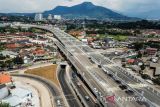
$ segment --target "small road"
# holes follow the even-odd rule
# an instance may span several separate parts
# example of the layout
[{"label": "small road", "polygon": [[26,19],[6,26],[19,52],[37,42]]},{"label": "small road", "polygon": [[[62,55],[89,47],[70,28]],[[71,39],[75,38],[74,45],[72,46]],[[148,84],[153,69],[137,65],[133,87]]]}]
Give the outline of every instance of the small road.
[{"label": "small road", "polygon": [[59,78],[60,84],[61,86],[67,101],[70,106],[71,107],[81,107],[78,102],[77,99],[77,97],[75,97],[67,83],[66,79],[65,78],[65,69],[63,68],[62,67],[58,75],[58,80]]},{"label": "small road", "polygon": [[36,68],[48,66],[53,65],[53,63],[48,62],[46,63],[38,63],[34,64],[31,66],[26,67],[21,69],[17,69],[6,71],[7,72],[12,72],[10,73],[19,72],[20,74],[24,74],[24,72],[30,69],[35,69]]}]

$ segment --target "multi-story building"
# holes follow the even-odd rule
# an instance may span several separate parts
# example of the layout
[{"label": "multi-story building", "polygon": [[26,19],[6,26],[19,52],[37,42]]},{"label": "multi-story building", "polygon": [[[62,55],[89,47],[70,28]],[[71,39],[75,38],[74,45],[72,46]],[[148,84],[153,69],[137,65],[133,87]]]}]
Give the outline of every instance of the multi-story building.
[{"label": "multi-story building", "polygon": [[59,20],[61,20],[62,19],[61,15],[54,15],[54,19]]},{"label": "multi-story building", "polygon": [[47,19],[50,20],[52,20],[52,16],[53,15],[49,14]]},{"label": "multi-story building", "polygon": [[43,15],[41,13],[37,13],[36,15],[35,13],[35,21],[42,21],[43,19]]}]

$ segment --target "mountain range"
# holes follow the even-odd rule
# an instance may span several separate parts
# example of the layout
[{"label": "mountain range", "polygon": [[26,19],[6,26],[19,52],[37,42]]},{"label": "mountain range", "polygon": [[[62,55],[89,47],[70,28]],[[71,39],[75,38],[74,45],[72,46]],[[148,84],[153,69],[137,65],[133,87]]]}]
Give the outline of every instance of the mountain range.
[{"label": "mountain range", "polygon": [[[49,14],[56,15],[60,15],[64,18],[71,19],[85,19],[83,18],[92,19],[101,19],[118,20],[137,20],[138,18],[129,17],[124,15],[117,12],[115,12],[112,10],[101,6],[97,6],[90,2],[83,2],[83,3],[69,7],[65,6],[58,6],[51,10],[45,11],[44,10],[43,14],[46,18]],[[9,13],[5,15],[24,16],[30,16],[34,17],[35,13]]]},{"label": "mountain range", "polygon": [[51,10],[47,11],[46,11],[42,14],[46,15],[51,14],[57,15],[55,14],[61,15],[66,18],[73,19],[78,18],[82,18],[97,19],[107,19],[122,20],[137,19],[135,18],[127,17],[127,16],[120,14],[109,9],[104,7],[98,6],[95,5],[90,2],[82,2],[84,3],[80,4],[70,7],[64,6],[58,6],[55,8]]}]

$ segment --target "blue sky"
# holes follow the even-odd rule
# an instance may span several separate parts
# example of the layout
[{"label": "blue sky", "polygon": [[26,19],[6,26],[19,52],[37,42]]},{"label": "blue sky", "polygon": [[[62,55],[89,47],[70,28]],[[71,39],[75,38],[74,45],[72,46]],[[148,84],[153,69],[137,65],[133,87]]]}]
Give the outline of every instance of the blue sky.
[{"label": "blue sky", "polygon": [[0,12],[6,13],[15,12],[28,12],[26,13],[35,12],[42,12],[45,10],[49,10],[59,5],[68,6],[70,6],[81,3],[85,1],[89,1],[97,5],[99,5],[113,10],[123,14],[125,15],[138,17],[149,18],[160,19],[160,0],[0,0]]}]

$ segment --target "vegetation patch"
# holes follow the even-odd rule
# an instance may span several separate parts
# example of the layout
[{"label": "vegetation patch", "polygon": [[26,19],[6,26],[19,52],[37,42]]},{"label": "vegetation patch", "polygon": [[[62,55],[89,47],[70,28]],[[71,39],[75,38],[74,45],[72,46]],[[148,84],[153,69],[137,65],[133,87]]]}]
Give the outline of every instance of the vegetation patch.
[{"label": "vegetation patch", "polygon": [[0,107],[11,107],[8,103],[4,103],[0,102]]},{"label": "vegetation patch", "polygon": [[25,73],[32,74],[43,77],[50,80],[56,84],[58,87],[59,85],[58,80],[56,74],[57,65],[52,65],[44,67],[43,67],[32,69],[28,69],[30,70],[25,71]]}]

